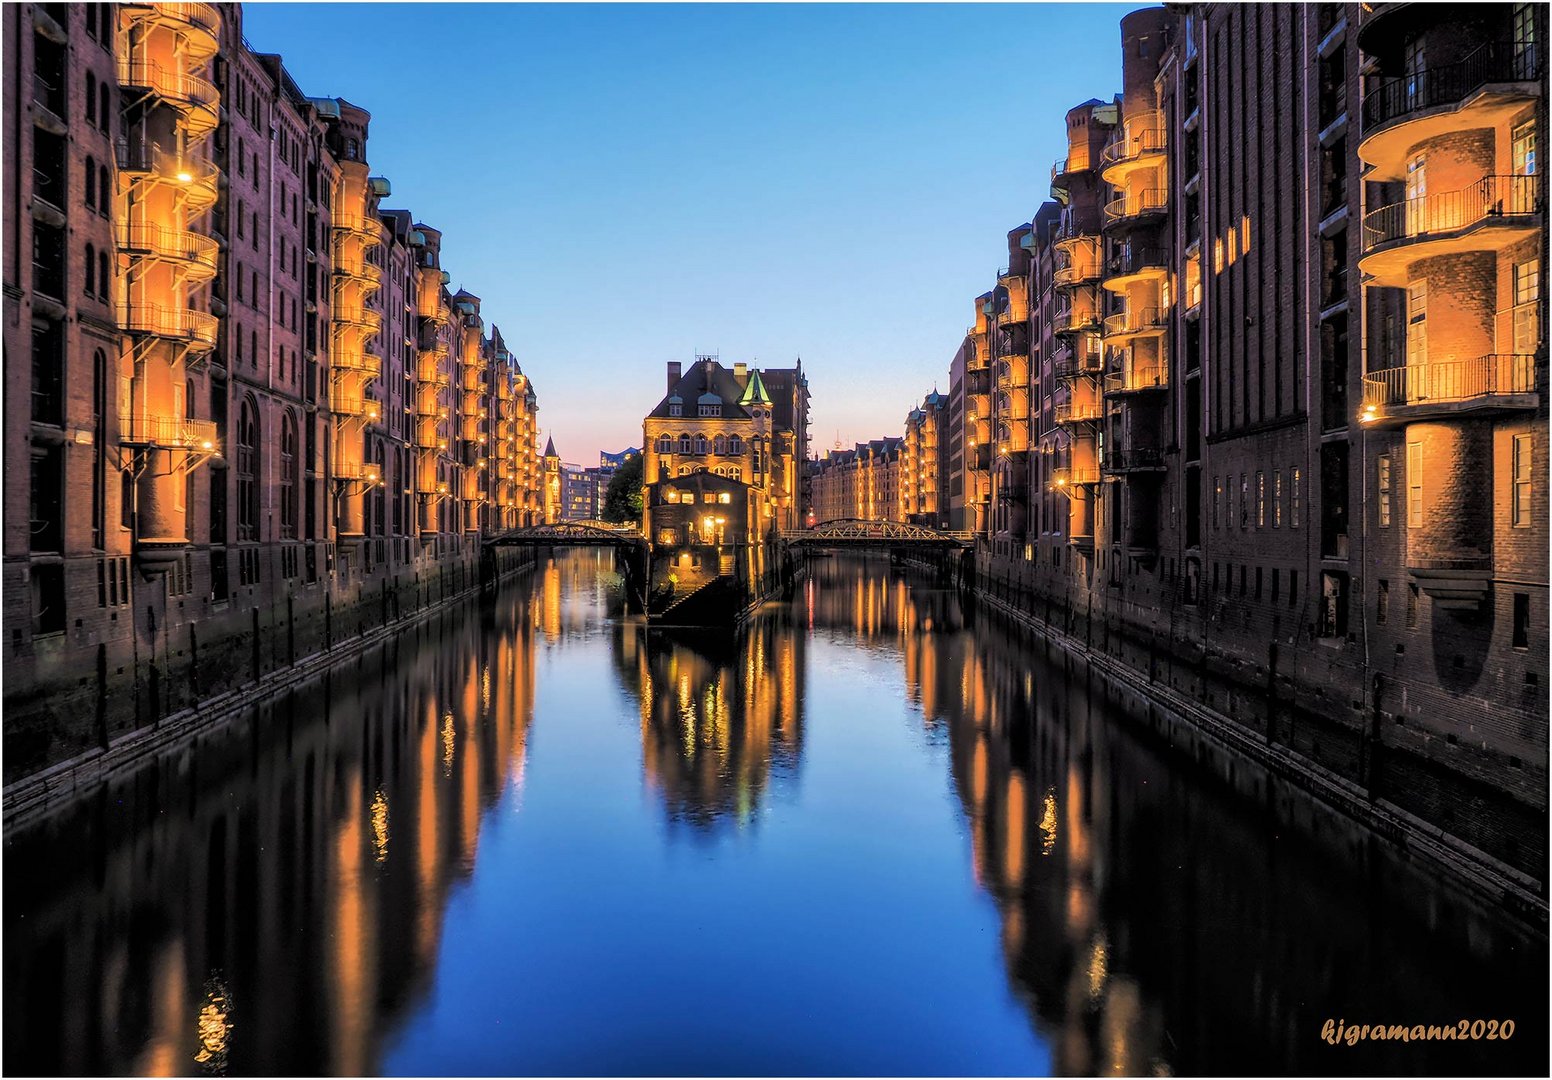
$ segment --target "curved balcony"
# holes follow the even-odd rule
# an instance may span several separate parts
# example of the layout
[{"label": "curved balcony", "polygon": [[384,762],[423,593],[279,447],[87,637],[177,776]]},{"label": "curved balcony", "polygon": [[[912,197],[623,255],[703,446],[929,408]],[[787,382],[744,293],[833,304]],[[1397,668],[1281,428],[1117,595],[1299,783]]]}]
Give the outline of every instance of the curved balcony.
[{"label": "curved balcony", "polygon": [[465,366],[462,373],[463,377],[462,386],[466,392],[477,393],[483,393],[487,388],[486,374],[483,368],[475,366]]},{"label": "curved balcony", "polygon": [[1074,334],[1097,330],[1101,324],[1100,315],[1096,309],[1076,305],[1071,307],[1057,310],[1053,319],[1053,331],[1058,334]]},{"label": "curved balcony", "polygon": [[379,481],[378,464],[366,462],[351,462],[335,461],[332,466],[331,472],[336,481],[348,483],[362,483],[373,484]]},{"label": "curved balcony", "polygon": [[195,75],[170,70],[155,61],[135,60],[120,57],[119,80],[123,89],[155,96],[177,109],[182,115],[190,134],[198,138],[214,130],[219,122],[220,93],[210,81]]},{"label": "curved balcony", "polygon": [[218,320],[205,312],[175,309],[152,303],[128,301],[120,305],[118,316],[119,326],[127,333],[160,338],[201,349],[215,348],[218,335]]},{"label": "curved balcony", "polygon": [[358,391],[350,390],[338,385],[331,388],[329,399],[329,407],[332,412],[338,415],[363,418],[369,420],[376,420],[380,414],[380,407],[378,402],[365,396]]},{"label": "curved balcony", "polygon": [[132,223],[120,225],[117,230],[117,241],[120,252],[139,258],[161,260],[176,264],[192,279],[203,281],[215,277],[220,247],[215,240],[183,229],[171,228],[153,223]]},{"label": "curved balcony", "polygon": [[1155,111],[1127,120],[1117,135],[1102,150],[1100,161],[1102,178],[1108,183],[1119,185],[1126,175],[1137,168],[1164,164],[1167,147],[1167,136],[1162,114]]},{"label": "curved balcony", "polygon": [[1161,219],[1167,212],[1167,192],[1163,189],[1154,188],[1140,191],[1111,200],[1104,208],[1104,223],[1107,228],[1139,226],[1153,223]]},{"label": "curved balcony", "polygon": [[1491,354],[1464,361],[1429,362],[1368,373],[1364,378],[1362,423],[1373,425],[1391,421],[1410,421],[1453,416],[1465,413],[1535,409],[1539,403],[1535,354]]},{"label": "curved balcony", "polygon": [[1052,482],[1055,487],[1060,488],[1099,484],[1101,479],[1098,468],[1093,465],[1081,464],[1068,467],[1054,469],[1052,475]]},{"label": "curved balcony", "polygon": [[338,234],[348,234],[359,239],[367,246],[374,246],[381,242],[381,224],[376,216],[357,210],[342,209],[336,211],[331,222],[331,229]]},{"label": "curved balcony", "polygon": [[181,449],[212,453],[219,452],[218,430],[215,421],[163,416],[120,415],[119,422],[119,441],[121,445],[168,449]]},{"label": "curved balcony", "polygon": [[1126,371],[1109,373],[1106,377],[1106,393],[1114,395],[1123,395],[1159,392],[1168,389],[1168,372],[1162,365],[1155,364],[1129,366]]},{"label": "curved balcony", "polygon": [[383,315],[359,302],[347,304],[335,303],[332,320],[336,330],[345,329],[361,330],[367,336],[377,333],[381,328]]},{"label": "curved balcony", "polygon": [[214,5],[200,2],[160,2],[156,3],[125,3],[120,9],[132,20],[138,23],[150,23],[166,27],[182,35],[184,39],[184,51],[193,57],[203,60],[214,56],[219,50],[222,22],[220,14]]},{"label": "curved balcony", "polygon": [[1539,175],[1489,175],[1469,187],[1456,191],[1427,195],[1384,206],[1365,215],[1363,222],[1363,253],[1358,266],[1379,285],[1405,286],[1408,266],[1415,260],[1466,251],[1495,251],[1533,234],[1540,226]]},{"label": "curved balcony", "polygon": [[1052,245],[1059,251],[1069,251],[1076,255],[1079,246],[1091,246],[1094,251],[1098,251],[1101,238],[1097,233],[1089,230],[1088,226],[1076,220],[1076,215],[1064,212],[1052,237]]},{"label": "curved balcony", "polygon": [[1069,379],[1093,376],[1101,372],[1103,364],[1101,349],[1097,343],[1092,347],[1086,347],[1081,344],[1059,351],[1053,363],[1053,372],[1056,378]]},{"label": "curved balcony", "polygon": [[1147,447],[1129,447],[1122,449],[1111,449],[1107,451],[1104,466],[1106,472],[1121,474],[1165,471],[1166,467],[1162,449]]},{"label": "curved balcony", "polygon": [[1102,416],[1102,403],[1098,399],[1065,402],[1054,406],[1054,420],[1057,425],[1066,425],[1097,422]]},{"label": "curved balcony", "polygon": [[450,373],[442,366],[438,362],[436,355],[423,353],[417,368],[417,379],[421,384],[439,387],[448,387],[451,383]]},{"label": "curved balcony", "polygon": [[1052,185],[1066,187],[1076,175],[1090,170],[1093,164],[1086,151],[1079,153],[1070,153],[1066,156],[1055,161],[1052,167],[1050,178]]},{"label": "curved balcony", "polygon": [[338,372],[348,372],[362,375],[369,379],[380,377],[382,365],[381,357],[368,353],[338,353],[332,358],[331,367]]},{"label": "curved balcony", "polygon": [[354,258],[348,257],[335,263],[332,271],[336,277],[354,280],[372,290],[381,286],[382,272],[380,268],[358,256]]},{"label": "curved balcony", "polygon": [[1404,175],[1406,158],[1413,147],[1433,137],[1466,129],[1496,126],[1538,94],[1544,68],[1538,55],[1544,44],[1529,46],[1505,42],[1486,42],[1459,62],[1382,82],[1365,94],[1362,111],[1363,133],[1357,150],[1361,160],[1373,167],[1368,180],[1400,180]]},{"label": "curved balcony", "polygon": [[219,195],[220,170],[211,162],[194,156],[165,151],[156,143],[131,144],[121,139],[116,147],[116,161],[121,175],[132,181],[164,183],[183,193],[186,207],[200,213],[214,205]]},{"label": "curved balcony", "polygon": [[1168,310],[1157,307],[1130,308],[1126,311],[1109,316],[1104,320],[1104,336],[1106,343],[1163,333],[1167,327]]},{"label": "curved balcony", "polygon": [[1127,245],[1118,249],[1105,264],[1103,284],[1106,289],[1115,292],[1124,292],[1129,286],[1143,281],[1162,279],[1168,272],[1165,250],[1159,247],[1137,247]]},{"label": "curved balcony", "polygon": [[1098,259],[1082,258],[1069,259],[1068,264],[1058,268],[1053,272],[1052,283],[1053,287],[1059,289],[1070,289],[1092,284],[1100,280],[1101,276]]}]

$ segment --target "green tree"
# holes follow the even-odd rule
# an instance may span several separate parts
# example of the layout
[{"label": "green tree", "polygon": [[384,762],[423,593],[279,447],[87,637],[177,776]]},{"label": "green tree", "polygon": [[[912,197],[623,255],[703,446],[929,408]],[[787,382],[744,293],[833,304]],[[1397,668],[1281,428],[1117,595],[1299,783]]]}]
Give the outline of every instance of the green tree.
[{"label": "green tree", "polygon": [[634,454],[617,469],[611,478],[605,494],[602,512],[603,520],[614,523],[639,522],[643,505],[642,487],[643,481],[643,454]]}]

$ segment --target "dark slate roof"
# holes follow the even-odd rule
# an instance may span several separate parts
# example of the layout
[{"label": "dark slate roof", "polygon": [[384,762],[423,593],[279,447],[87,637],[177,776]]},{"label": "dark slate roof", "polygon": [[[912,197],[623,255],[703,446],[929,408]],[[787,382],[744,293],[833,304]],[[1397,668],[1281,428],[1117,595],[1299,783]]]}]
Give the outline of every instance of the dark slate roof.
[{"label": "dark slate roof", "polygon": [[555,448],[553,440],[553,435],[548,440],[544,456],[547,457],[557,457],[559,456]]},{"label": "dark slate roof", "polygon": [[[681,376],[679,380],[648,415],[654,418],[670,419],[669,402],[676,397],[681,402],[688,400],[705,401],[721,401],[723,418],[748,418],[748,412],[738,404],[744,389],[732,372],[719,363],[702,361],[692,364]],[[707,394],[713,395],[709,400]]]}]

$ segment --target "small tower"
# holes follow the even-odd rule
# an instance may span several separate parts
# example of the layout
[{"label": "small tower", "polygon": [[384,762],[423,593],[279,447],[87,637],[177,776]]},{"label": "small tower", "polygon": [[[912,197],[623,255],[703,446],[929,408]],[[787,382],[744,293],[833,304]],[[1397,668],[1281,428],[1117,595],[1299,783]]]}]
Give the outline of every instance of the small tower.
[{"label": "small tower", "polygon": [[551,436],[548,440],[543,458],[544,485],[543,490],[543,507],[544,523],[551,524],[560,520],[561,502],[561,461]]}]

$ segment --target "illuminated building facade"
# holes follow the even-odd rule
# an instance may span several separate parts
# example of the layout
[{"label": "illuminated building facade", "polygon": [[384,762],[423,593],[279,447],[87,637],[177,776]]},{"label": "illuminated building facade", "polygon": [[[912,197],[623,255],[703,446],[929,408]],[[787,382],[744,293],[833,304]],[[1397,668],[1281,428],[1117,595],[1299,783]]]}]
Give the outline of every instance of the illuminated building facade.
[{"label": "illuminated building facade", "polygon": [[944,396],[934,389],[906,417],[900,453],[899,500],[899,521],[941,528],[944,524],[940,487],[943,472],[940,461],[942,450],[939,431],[946,405]]},{"label": "illuminated building facade", "polygon": [[[1168,667],[1167,685],[1410,817],[1450,832],[1496,873],[1532,874],[1547,850],[1536,822],[1545,809],[1547,740],[1546,304],[1541,285],[1545,188],[1536,147],[1545,125],[1545,10],[1528,5],[1315,5],[1280,7],[1197,5],[1136,11],[1123,18],[1121,94],[1068,111],[1069,154],[1053,168],[1052,201],[1032,217],[1025,270],[1032,351],[1030,516],[980,519],[979,570],[992,589],[1136,668]],[[957,361],[954,411],[966,416],[966,439],[984,437],[974,367],[1010,279],[1000,277]],[[977,478],[969,458],[962,506],[973,509]]]},{"label": "illuminated building facade", "polygon": [[11,178],[5,197],[7,395],[29,409],[6,420],[7,780],[101,749],[213,696],[249,684],[474,583],[480,532],[521,523],[537,514],[532,390],[494,328],[486,335],[476,296],[448,295],[436,231],[385,205],[391,186],[368,166],[369,114],[348,100],[304,96],[276,55],[255,52],[244,40],[239,4],[11,4],[3,16]]},{"label": "illuminated building facade", "polygon": [[888,437],[859,444],[848,450],[831,450],[811,470],[810,483],[815,523],[841,519],[855,519],[879,521],[904,521],[904,496],[905,440],[899,437]]}]

